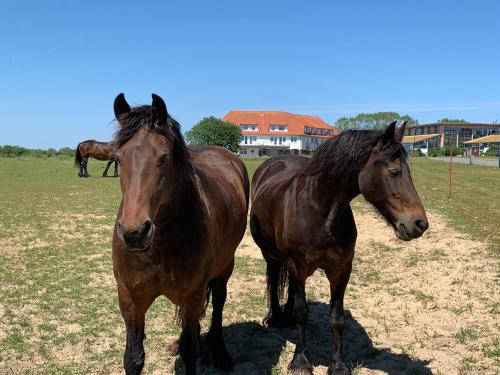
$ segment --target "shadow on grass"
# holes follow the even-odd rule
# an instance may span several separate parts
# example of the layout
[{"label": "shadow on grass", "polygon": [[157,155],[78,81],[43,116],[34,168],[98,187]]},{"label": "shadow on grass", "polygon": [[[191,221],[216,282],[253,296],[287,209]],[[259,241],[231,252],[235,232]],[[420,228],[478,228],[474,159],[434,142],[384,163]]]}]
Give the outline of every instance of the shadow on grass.
[{"label": "shadow on grass", "polygon": [[[255,322],[242,322],[225,327],[224,331],[227,347],[236,364],[231,374],[261,374],[270,375],[284,373],[276,368],[287,341],[296,344],[296,329],[267,329]],[[369,369],[382,371],[388,374],[395,374],[428,375],[432,374],[427,366],[430,362],[391,352],[390,348],[375,348],[365,329],[346,310],[346,326],[344,332],[344,344],[345,362],[348,367],[352,369],[360,367]],[[309,302],[310,315],[307,327],[308,343],[311,363],[315,366],[329,366],[331,332],[328,318],[329,312],[329,304],[314,302]],[[223,372],[199,365],[199,374],[223,374]],[[184,373],[181,359],[177,358],[175,368],[178,375]],[[287,361],[291,360],[293,353],[289,353],[287,357]]]}]

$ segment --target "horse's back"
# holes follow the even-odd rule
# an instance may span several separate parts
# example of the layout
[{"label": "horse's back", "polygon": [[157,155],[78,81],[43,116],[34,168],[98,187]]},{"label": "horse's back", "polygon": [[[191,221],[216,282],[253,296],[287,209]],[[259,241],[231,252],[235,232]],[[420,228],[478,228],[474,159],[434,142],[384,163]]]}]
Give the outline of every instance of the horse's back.
[{"label": "horse's back", "polygon": [[78,144],[78,148],[80,152],[85,158],[92,157],[97,160],[106,161],[112,159],[116,151],[116,145],[114,141],[108,142],[102,142],[94,140],[86,140]]},{"label": "horse's back", "polygon": [[206,175],[208,180],[221,187],[229,185],[235,187],[242,187],[247,206],[248,205],[249,191],[249,185],[248,174],[245,165],[238,157],[228,150],[222,147],[214,146],[189,146],[191,160],[196,169]]},{"label": "horse's back", "polygon": [[278,157],[274,157],[267,160],[258,167],[254,174],[252,181],[252,199],[254,199],[257,193],[267,185],[275,185],[281,181],[289,179],[305,166],[309,160],[307,157],[301,156],[280,156]]},{"label": "horse's back", "polygon": [[189,146],[189,157],[195,173],[202,205],[204,209],[208,237],[207,241],[214,250],[213,254],[214,264],[213,271],[217,274],[226,268],[229,263],[234,259],[234,253],[246,230],[249,195],[249,183],[246,168],[242,161],[228,150],[217,146]]}]

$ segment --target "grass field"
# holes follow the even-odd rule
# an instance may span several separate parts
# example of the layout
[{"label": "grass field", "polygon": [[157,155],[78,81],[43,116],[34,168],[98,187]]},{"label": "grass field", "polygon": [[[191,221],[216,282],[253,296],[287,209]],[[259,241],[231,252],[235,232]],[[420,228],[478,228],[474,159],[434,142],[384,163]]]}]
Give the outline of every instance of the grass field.
[{"label": "grass field", "polygon": [[[354,204],[360,235],[354,271],[346,296],[346,309],[350,310],[346,338],[346,355],[354,374],[390,373],[413,374],[498,374],[500,349],[499,334],[498,256],[500,247],[500,169],[465,165],[453,165],[453,199],[447,200],[448,165],[416,159],[411,161],[414,180],[426,208],[430,210],[431,228],[426,238],[409,243],[400,243],[359,197]],[[71,159],[44,159],[0,159],[0,374],[57,374],[120,373],[124,343],[124,327],[118,308],[111,263],[111,236],[120,194],[119,179],[100,177],[105,163],[89,162],[90,179],[79,179]],[[265,330],[260,324],[266,310],[264,291],[264,263],[250,237],[246,236],[238,251],[235,273],[230,281],[228,301],[224,319],[229,350],[237,361],[236,374],[283,374],[293,352],[294,331]],[[148,310],[145,373],[182,373],[179,360],[168,356],[166,346],[180,331],[173,321],[173,305],[162,297]],[[325,373],[329,337],[324,328],[327,321],[328,307],[327,284],[319,271],[308,284],[308,298],[311,304],[311,318],[308,327],[316,373]],[[246,160],[251,175],[261,160]],[[212,374],[217,371],[203,368],[201,373]],[[201,330],[206,330],[208,320],[204,319]]]}]

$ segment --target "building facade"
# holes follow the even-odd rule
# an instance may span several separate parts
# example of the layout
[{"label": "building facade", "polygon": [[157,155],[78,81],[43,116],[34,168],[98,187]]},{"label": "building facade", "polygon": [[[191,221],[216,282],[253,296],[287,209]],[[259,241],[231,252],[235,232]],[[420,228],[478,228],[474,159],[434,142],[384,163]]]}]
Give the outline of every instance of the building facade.
[{"label": "building facade", "polygon": [[443,147],[464,148],[464,142],[492,134],[500,134],[500,124],[466,123],[432,123],[430,124],[426,124],[407,126],[405,133],[406,136],[435,135],[439,135],[439,147]]},{"label": "building facade", "polygon": [[239,155],[242,157],[249,157],[308,154],[313,151],[332,136],[338,133],[337,129],[329,125],[318,117],[314,116],[308,116],[284,112],[268,111],[231,111],[221,119],[241,127],[242,134],[240,142]]}]

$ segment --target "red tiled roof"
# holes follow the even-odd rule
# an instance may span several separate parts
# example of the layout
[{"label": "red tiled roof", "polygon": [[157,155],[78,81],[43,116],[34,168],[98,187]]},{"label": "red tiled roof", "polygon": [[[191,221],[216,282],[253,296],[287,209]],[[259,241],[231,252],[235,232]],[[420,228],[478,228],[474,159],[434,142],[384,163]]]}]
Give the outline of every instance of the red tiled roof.
[{"label": "red tiled roof", "polygon": [[[317,116],[310,116],[274,111],[231,111],[222,118],[223,121],[230,122],[238,126],[243,124],[258,125],[258,131],[247,130],[243,130],[241,134],[252,135],[275,135],[279,134],[312,136],[319,137],[330,137],[331,135],[308,134],[304,134],[304,128],[309,127],[319,129],[329,129],[333,130],[333,134],[337,134],[338,130],[326,123]],[[269,125],[286,125],[289,131],[269,131]]]}]

